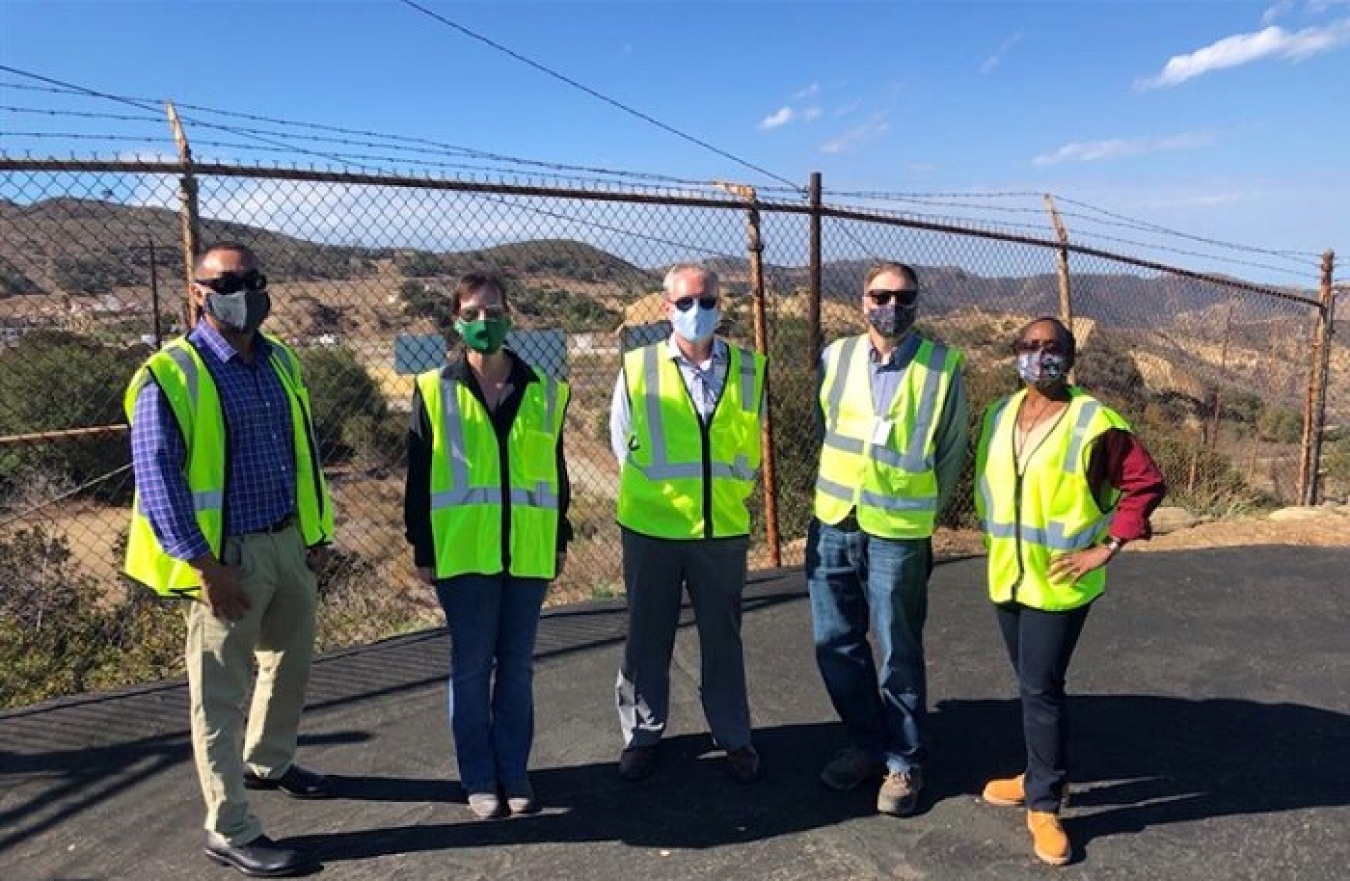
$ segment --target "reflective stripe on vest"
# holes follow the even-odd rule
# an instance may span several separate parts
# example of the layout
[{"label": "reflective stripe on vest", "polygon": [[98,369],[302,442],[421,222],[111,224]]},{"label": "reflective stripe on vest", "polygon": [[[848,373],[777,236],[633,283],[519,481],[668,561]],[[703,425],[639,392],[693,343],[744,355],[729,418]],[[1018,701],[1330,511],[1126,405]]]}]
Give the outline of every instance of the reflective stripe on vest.
[{"label": "reflective stripe on vest", "polygon": [[[958,368],[961,356],[944,345],[923,339],[899,384],[888,415],[906,414],[911,424],[899,427],[873,410],[867,336],[854,336],[838,342],[827,351],[821,399],[826,429],[820,456],[821,465],[815,485],[815,513],[824,523],[838,523],[851,510],[855,510],[861,527],[870,534],[891,538],[917,538],[931,535],[936,520],[938,493],[933,461],[936,425],[953,375]],[[859,425],[862,414],[870,414],[867,426]],[[890,491],[898,485],[907,488],[904,492]],[[846,422],[843,414],[851,409],[851,419]]]},{"label": "reflective stripe on vest", "polygon": [[624,372],[633,418],[631,437],[636,446],[622,463],[617,518],[624,527],[654,537],[680,539],[745,535],[750,531],[750,516],[745,503],[753,488],[760,462],[760,419],[766,360],[759,354],[728,344],[727,378],[709,420],[705,425],[693,404],[680,367],[669,357],[668,343],[658,343],[625,355]]},{"label": "reflective stripe on vest", "polygon": [[[129,424],[134,419],[135,400],[146,383],[156,382],[173,413],[186,450],[186,473],[195,519],[212,553],[219,556],[223,547],[226,468],[226,423],[214,381],[190,342],[184,336],[173,341],[146,361],[133,377],[123,401]],[[326,484],[317,462],[317,445],[307,410],[307,395],[294,354],[278,340],[268,336],[272,356],[269,362],[278,372],[289,403],[296,462],[296,509],[305,543],[312,545],[328,542],[333,532],[332,511]],[[137,495],[133,503],[124,570],[133,579],[164,595],[191,595],[200,592],[199,576],[185,561],[169,557],[160,546]]]},{"label": "reflective stripe on vest", "polygon": [[1013,447],[1017,416],[1026,393],[1022,391],[991,406],[984,419],[977,455],[976,506],[988,544],[988,580],[991,599],[998,603],[1014,600],[1030,607],[1052,611],[1075,608],[1093,600],[1105,588],[1105,570],[1099,568],[1074,581],[1051,580],[1047,571],[1053,556],[1083,550],[1098,544],[1110,525],[1113,509],[1101,512],[1086,478],[1089,444],[1109,428],[1128,430],[1128,424],[1113,411],[1073,387],[1069,407],[1058,424],[1031,455],[1024,474],[1018,478]]},{"label": "reflective stripe on vest", "polygon": [[[444,579],[466,574],[496,575],[503,572],[503,558],[509,558],[509,574],[519,577],[552,578],[556,573],[556,546],[560,500],[560,479],[556,457],[568,393],[568,386],[540,373],[538,381],[528,383],[507,439],[509,487],[503,488],[498,437],[485,408],[461,382],[433,370],[416,379],[433,430],[430,502],[436,577]],[[509,507],[510,529],[509,548],[503,547],[503,503]]]}]

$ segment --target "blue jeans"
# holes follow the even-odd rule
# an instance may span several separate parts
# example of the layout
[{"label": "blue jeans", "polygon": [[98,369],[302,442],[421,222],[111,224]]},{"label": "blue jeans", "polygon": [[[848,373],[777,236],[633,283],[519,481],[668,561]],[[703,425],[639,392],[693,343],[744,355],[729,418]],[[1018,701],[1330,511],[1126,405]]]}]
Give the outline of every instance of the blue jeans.
[{"label": "blue jeans", "polygon": [[547,580],[502,576],[464,575],[436,581],[437,596],[444,611],[451,639],[449,690],[449,716],[462,785],[469,793],[497,791],[498,785],[525,781],[534,732],[532,681],[534,647]]},{"label": "blue jeans", "polygon": [[[813,520],[808,536],[806,562],[816,656],[827,691],[853,745],[884,760],[889,770],[902,773],[921,772],[926,755],[926,675],[922,634],[927,612],[927,583],[932,567],[931,539],[884,539],[856,529],[846,530]],[[879,672],[867,636],[870,618],[881,666]]]}]

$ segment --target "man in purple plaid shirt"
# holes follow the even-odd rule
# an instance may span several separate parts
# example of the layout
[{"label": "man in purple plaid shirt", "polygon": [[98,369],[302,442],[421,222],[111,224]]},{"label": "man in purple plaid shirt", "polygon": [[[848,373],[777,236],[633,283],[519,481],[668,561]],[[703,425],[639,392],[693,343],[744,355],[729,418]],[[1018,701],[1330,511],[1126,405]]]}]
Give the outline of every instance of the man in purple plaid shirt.
[{"label": "man in purple plaid shirt", "polygon": [[[239,244],[221,244],[206,250],[196,262],[191,300],[201,317],[193,330],[151,357],[135,376],[127,393],[137,497],[128,544],[126,573],[162,594],[188,597],[186,650],[193,748],[207,810],[205,851],[210,859],[250,875],[274,877],[306,871],[313,862],[266,837],[247,800],[245,789],[277,789],[297,799],[332,796],[331,782],[293,762],[314,640],[317,585],[314,570],[332,534],[332,507],[322,472],[299,361],[289,347],[257,330],[270,310],[270,294],[253,252]],[[258,674],[246,727],[244,706],[256,658]]]}]

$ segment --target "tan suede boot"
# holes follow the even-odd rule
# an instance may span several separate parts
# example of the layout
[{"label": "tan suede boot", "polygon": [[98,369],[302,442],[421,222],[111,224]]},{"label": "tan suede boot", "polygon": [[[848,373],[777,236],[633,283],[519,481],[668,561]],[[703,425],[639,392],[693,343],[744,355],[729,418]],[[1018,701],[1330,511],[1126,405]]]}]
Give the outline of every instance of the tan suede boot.
[{"label": "tan suede boot", "polygon": [[982,791],[982,799],[989,804],[999,806],[1021,806],[1025,804],[1024,774],[1020,774],[1013,778],[994,779],[988,782]]},{"label": "tan suede boot", "polygon": [[1032,836],[1034,853],[1039,859],[1052,866],[1063,866],[1070,860],[1070,842],[1057,814],[1032,810],[1027,812],[1027,824]]}]

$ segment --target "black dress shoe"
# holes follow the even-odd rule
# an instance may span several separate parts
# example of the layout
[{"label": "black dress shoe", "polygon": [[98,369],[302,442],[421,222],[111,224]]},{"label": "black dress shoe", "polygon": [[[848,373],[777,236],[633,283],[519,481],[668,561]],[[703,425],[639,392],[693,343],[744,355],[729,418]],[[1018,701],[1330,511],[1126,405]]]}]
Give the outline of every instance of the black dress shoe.
[{"label": "black dress shoe", "polygon": [[245,772],[244,783],[246,788],[256,790],[278,789],[292,797],[302,799],[320,799],[333,797],[334,789],[330,780],[322,775],[307,770],[293,763],[281,777],[274,779],[262,778],[250,772]]},{"label": "black dress shoe", "polygon": [[205,846],[205,854],[212,860],[222,865],[230,866],[248,876],[269,878],[291,876],[311,868],[311,863],[294,850],[279,847],[276,843],[266,836],[260,836],[245,844],[231,845],[220,843],[209,837]]}]

